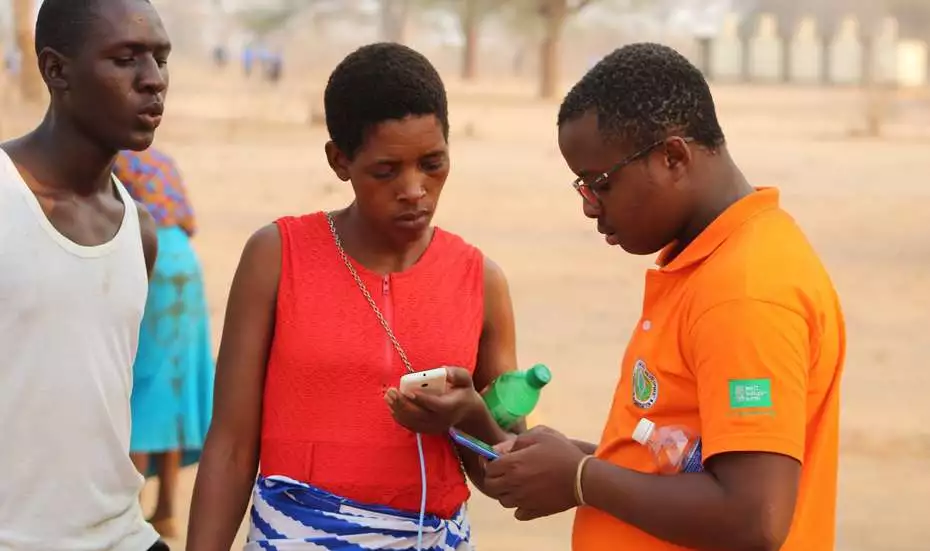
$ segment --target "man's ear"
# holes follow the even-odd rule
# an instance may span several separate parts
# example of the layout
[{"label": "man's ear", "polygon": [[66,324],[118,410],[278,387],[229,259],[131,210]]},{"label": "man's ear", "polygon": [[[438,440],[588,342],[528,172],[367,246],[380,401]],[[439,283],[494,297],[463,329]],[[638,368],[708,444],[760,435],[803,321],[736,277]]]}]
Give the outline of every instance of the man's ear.
[{"label": "man's ear", "polygon": [[328,141],[325,145],[325,151],[328,162],[331,168],[338,178],[344,182],[350,180],[349,167],[349,159],[336,145],[333,141]]},{"label": "man's ear", "polygon": [[677,181],[681,179],[689,168],[693,160],[693,154],[686,140],[679,137],[671,137],[665,140],[665,159],[666,169],[670,171],[674,176],[674,180]]},{"label": "man's ear", "polygon": [[69,72],[70,60],[59,52],[51,48],[45,47],[39,54],[38,59],[39,69],[43,79],[50,90],[64,92],[69,89]]}]

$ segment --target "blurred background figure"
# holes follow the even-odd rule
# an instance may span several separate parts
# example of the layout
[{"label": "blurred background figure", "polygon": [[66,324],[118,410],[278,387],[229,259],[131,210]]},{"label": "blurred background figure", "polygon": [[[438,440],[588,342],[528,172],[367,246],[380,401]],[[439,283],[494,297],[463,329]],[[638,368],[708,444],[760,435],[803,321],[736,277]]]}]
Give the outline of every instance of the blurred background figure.
[{"label": "blurred background figure", "polygon": [[218,45],[213,48],[213,61],[214,65],[218,68],[223,68],[227,65],[228,57],[228,52],[226,47],[222,45]]},{"label": "blurred background figure", "polygon": [[253,66],[256,61],[257,54],[256,49],[253,44],[247,44],[242,51],[242,62],[243,74],[247,77],[251,76]]},{"label": "blurred background figure", "polygon": [[158,253],[141,328],[139,347],[133,373],[131,454],[134,463],[142,474],[159,477],[158,503],[150,521],[163,537],[176,537],[175,502],[178,473],[181,467],[197,462],[210,421],[215,362],[212,353],[208,317],[201,266],[190,240],[195,231],[195,219],[179,172],[174,161],[162,152],[152,148],[142,152],[121,152],[113,171],[135,199],[147,207],[158,225]]},{"label": "blurred background figure", "polygon": [[266,80],[273,84],[277,84],[281,80],[283,68],[283,54],[278,50],[274,50],[268,49],[263,59],[264,68]]}]

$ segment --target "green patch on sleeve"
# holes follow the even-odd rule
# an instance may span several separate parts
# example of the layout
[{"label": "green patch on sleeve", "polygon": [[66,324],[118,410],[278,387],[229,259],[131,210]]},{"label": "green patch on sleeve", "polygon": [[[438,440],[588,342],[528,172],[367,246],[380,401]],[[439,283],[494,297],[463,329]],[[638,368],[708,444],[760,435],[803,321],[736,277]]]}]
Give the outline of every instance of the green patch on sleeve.
[{"label": "green patch on sleeve", "polygon": [[765,378],[761,379],[733,379],[729,381],[729,399],[731,409],[764,408],[772,408],[771,383],[771,379]]}]

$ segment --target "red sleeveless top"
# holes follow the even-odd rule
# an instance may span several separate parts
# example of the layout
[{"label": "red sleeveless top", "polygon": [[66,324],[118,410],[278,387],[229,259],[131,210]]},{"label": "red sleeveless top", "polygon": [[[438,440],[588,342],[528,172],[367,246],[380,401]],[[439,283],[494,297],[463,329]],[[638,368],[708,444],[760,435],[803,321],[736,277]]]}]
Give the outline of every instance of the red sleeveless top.
[{"label": "red sleeveless top", "polygon": [[[409,512],[419,511],[421,491],[420,472],[415,435],[395,422],[382,396],[388,387],[397,387],[406,370],[388,336],[339,255],[323,212],[295,218],[288,216],[277,221],[283,249],[274,334],[265,380],[260,459],[262,475],[284,475],[362,503],[385,505]],[[352,261],[355,269],[393,330],[416,372],[447,365],[474,371],[484,316],[483,253],[458,237],[436,227],[431,243],[417,263],[406,271],[381,276]],[[458,458],[448,436],[423,436],[427,476],[427,511],[450,519],[470,495]]]}]

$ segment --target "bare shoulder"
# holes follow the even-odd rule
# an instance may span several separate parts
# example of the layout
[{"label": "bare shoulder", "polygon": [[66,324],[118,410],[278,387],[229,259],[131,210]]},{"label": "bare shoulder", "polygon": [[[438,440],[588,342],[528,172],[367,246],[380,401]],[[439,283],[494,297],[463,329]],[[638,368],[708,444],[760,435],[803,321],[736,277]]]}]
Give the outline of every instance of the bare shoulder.
[{"label": "bare shoulder", "polygon": [[[276,224],[272,223],[265,226],[254,232],[245,244],[242,255],[242,263],[247,261],[257,263],[267,268],[279,267],[282,253],[282,244],[280,232]],[[273,264],[265,264],[269,262]]]},{"label": "bare shoulder", "polygon": [[499,296],[502,294],[509,296],[508,284],[506,276],[502,268],[485,254],[484,259],[484,278],[485,292],[486,296]]},{"label": "bare shoulder", "polygon": [[156,232],[157,226],[155,221],[149,210],[141,203],[135,200],[135,206],[137,210],[141,230],[143,239],[157,239]]},{"label": "bare shoulder", "polygon": [[157,256],[158,247],[157,226],[153,217],[146,207],[139,202],[135,202],[139,221],[141,237],[148,275],[151,275]]},{"label": "bare shoulder", "polygon": [[279,229],[276,224],[272,223],[261,228],[252,234],[244,246],[234,282],[234,287],[245,289],[247,293],[257,293],[256,297],[251,298],[263,297],[272,298],[276,295],[280,278],[282,257],[282,241]]}]

